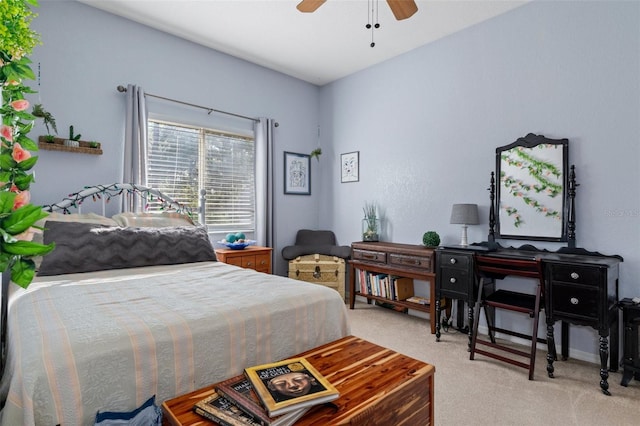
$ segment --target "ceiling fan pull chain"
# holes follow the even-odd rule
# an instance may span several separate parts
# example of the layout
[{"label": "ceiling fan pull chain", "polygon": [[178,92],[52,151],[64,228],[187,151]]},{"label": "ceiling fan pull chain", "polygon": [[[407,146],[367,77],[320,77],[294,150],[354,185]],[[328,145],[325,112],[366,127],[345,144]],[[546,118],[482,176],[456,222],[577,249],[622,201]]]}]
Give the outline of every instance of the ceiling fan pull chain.
[{"label": "ceiling fan pull chain", "polygon": [[[374,36],[374,29],[380,28],[380,24],[378,22],[378,0],[368,0],[368,15],[366,29],[371,29],[371,42],[370,47],[375,47]],[[372,23],[374,19],[375,14],[375,23],[372,27]]]}]

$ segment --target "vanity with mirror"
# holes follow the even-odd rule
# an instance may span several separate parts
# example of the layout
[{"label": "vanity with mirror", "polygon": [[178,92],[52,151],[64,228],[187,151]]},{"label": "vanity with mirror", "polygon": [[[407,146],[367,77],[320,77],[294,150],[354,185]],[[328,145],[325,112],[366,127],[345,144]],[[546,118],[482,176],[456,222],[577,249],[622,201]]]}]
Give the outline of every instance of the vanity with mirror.
[{"label": "vanity with mirror", "polygon": [[[458,299],[460,308],[467,301],[468,308],[470,359],[477,353],[529,369],[529,378],[533,379],[536,342],[547,342],[547,375],[553,377],[557,357],[553,324],[561,320],[561,352],[563,360],[569,357],[569,324],[587,326],[598,330],[600,363],[600,386],[603,393],[609,395],[608,372],[618,370],[618,284],[620,256],[609,256],[577,247],[575,201],[577,185],[575,167],[568,167],[569,140],[565,139],[552,139],[530,133],[510,144],[496,148],[496,171],[491,173],[489,192],[490,204],[488,241],[467,246],[443,246],[437,250],[436,293],[436,339],[440,340],[440,298]],[[543,308],[546,319],[546,338],[539,338],[537,331],[537,321],[533,321],[533,327],[529,336],[495,327],[495,307],[518,308],[519,301],[509,302],[509,298],[518,298],[518,292],[499,290],[498,281],[510,276],[528,277],[538,281],[538,295],[522,295],[523,299],[536,304],[529,310],[534,319]],[[532,340],[531,352],[520,352],[529,362],[518,361],[515,356],[492,355],[500,346],[496,341],[492,329],[498,332]],[[497,240],[519,240],[560,243],[561,247],[556,250],[540,249],[531,244],[524,244],[518,247],[504,246]],[[477,325],[482,305],[489,330],[489,340],[484,342],[477,338]],[[502,293],[509,295],[504,302],[495,297],[495,303],[484,303]],[[491,345],[492,350],[482,349]]]}]

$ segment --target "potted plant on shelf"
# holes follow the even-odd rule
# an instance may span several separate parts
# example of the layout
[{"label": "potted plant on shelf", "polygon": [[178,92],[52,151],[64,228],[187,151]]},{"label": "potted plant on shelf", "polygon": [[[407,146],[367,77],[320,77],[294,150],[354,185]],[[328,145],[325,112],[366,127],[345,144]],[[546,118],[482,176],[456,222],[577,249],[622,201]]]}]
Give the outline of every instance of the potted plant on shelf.
[{"label": "potted plant on shelf", "polygon": [[[40,41],[39,36],[29,26],[34,15],[29,6],[37,6],[37,0],[1,0],[0,5],[0,28],[5,27],[0,38],[0,84],[1,98],[0,113],[1,119],[0,134],[0,246],[0,270],[2,274],[3,295],[9,285],[9,279],[18,285],[25,288],[30,284],[35,274],[35,264],[31,257],[47,254],[54,248],[53,244],[45,245],[31,241],[36,230],[34,223],[48,216],[41,206],[31,205],[29,187],[35,180],[31,171],[37,161],[38,156],[32,156],[30,151],[38,151],[38,145],[26,135],[34,125],[35,116],[28,112],[29,101],[25,99],[25,94],[36,93],[23,83],[27,80],[34,80],[35,76],[29,65],[31,61],[26,57]],[[6,298],[2,297],[2,311],[6,312]]]},{"label": "potted plant on shelf", "polygon": [[74,126],[70,124],[69,129],[69,138],[64,141],[64,146],[78,147],[80,146],[80,142],[81,134],[74,134]]},{"label": "potted plant on shelf", "polygon": [[365,203],[363,210],[364,214],[364,218],[362,222],[362,229],[363,241],[368,242],[379,241],[379,224],[376,211],[376,204],[372,202],[373,203]]},{"label": "potted plant on shelf", "polygon": [[48,143],[55,143],[55,135],[51,134],[49,126],[53,129],[56,134],[58,133],[57,130],[55,119],[51,113],[47,111],[43,108],[42,104],[34,104],[32,111],[32,115],[43,120],[47,130],[47,135],[44,136],[44,140]]}]

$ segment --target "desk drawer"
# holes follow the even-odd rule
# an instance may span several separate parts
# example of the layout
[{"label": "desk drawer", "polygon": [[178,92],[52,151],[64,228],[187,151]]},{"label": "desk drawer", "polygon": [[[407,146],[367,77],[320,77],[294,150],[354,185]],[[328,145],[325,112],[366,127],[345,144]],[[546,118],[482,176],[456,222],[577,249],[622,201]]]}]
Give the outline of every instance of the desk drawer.
[{"label": "desk drawer", "polygon": [[362,260],[366,261],[383,263],[383,264],[387,262],[387,253],[375,251],[358,249],[353,249],[353,260]]},{"label": "desk drawer", "polygon": [[471,263],[471,255],[465,254],[458,254],[442,251],[440,254],[441,258],[438,260],[440,267],[454,268],[458,268],[468,270]]},{"label": "desk drawer", "polygon": [[399,254],[393,253],[389,253],[389,264],[392,265],[413,267],[417,268],[430,270],[432,266],[431,263],[431,258],[427,257],[416,256]]},{"label": "desk drawer", "polygon": [[593,286],[575,285],[552,282],[552,299],[553,309],[555,314],[567,314],[571,316],[597,320],[598,319],[599,293],[598,288]]},{"label": "desk drawer", "polygon": [[598,286],[600,282],[600,277],[599,268],[595,267],[582,266],[578,265],[571,265],[555,264],[551,266],[551,279],[554,281],[563,281],[561,282],[580,284],[594,286]]},{"label": "desk drawer", "polygon": [[448,293],[458,293],[466,299],[469,292],[469,285],[471,278],[469,275],[467,270],[452,268],[441,268],[439,271],[440,275],[441,290],[444,291],[446,296],[452,297],[454,296]]}]

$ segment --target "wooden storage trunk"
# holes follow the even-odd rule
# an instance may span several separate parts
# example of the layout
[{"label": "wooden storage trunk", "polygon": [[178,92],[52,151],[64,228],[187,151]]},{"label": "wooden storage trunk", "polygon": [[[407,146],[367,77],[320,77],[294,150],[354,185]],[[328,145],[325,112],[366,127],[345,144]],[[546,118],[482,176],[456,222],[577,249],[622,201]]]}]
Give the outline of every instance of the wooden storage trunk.
[{"label": "wooden storage trunk", "polygon": [[335,289],[345,301],[345,260],[339,257],[316,254],[299,256],[289,262],[289,267],[288,274],[289,278],[295,279],[326,286]]}]

